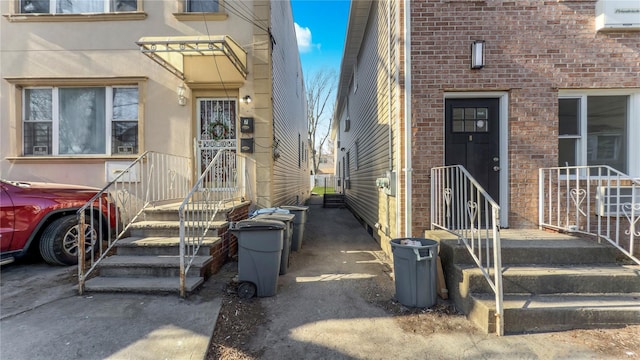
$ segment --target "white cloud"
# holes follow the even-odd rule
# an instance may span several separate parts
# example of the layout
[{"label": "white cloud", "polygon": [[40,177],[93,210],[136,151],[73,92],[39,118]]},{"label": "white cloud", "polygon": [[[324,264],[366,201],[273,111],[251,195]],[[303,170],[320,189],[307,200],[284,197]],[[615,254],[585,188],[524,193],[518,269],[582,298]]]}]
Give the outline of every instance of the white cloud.
[{"label": "white cloud", "polygon": [[315,47],[319,48],[319,45],[313,44],[311,31],[308,27],[304,27],[304,28],[300,26],[296,23],[294,23],[297,40],[298,50],[299,48],[300,53],[306,53],[311,51]]}]

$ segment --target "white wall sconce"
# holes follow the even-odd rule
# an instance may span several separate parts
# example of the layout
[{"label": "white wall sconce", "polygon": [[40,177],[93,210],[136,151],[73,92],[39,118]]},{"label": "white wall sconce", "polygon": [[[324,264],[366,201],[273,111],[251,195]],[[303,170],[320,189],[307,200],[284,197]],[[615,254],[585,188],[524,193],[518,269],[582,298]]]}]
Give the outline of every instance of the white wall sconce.
[{"label": "white wall sconce", "polygon": [[177,94],[178,104],[182,106],[186,105],[187,100],[185,95],[186,89],[184,85],[185,84],[180,84],[177,88],[176,90]]},{"label": "white wall sconce", "polygon": [[241,102],[247,104],[251,103],[252,101],[251,97],[248,95],[245,96],[241,98]]},{"label": "white wall sconce", "polygon": [[484,54],[485,40],[474,40],[471,46],[471,69],[479,69],[483,68],[485,64]]}]

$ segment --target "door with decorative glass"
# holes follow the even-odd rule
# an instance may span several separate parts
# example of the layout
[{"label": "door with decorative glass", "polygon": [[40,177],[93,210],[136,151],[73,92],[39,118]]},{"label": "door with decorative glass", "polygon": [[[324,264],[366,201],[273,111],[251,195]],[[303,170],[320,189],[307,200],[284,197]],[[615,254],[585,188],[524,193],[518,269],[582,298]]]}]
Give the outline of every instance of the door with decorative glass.
[{"label": "door with decorative glass", "polygon": [[490,195],[495,201],[499,202],[500,187],[499,176],[500,167],[499,110],[499,99],[485,98],[477,99],[447,99],[445,103],[446,111],[445,119],[446,123],[445,140],[445,157],[446,165],[463,165],[475,179]]},{"label": "door with decorative glass", "polygon": [[[202,174],[213,159],[220,150],[229,150],[235,153],[237,144],[236,135],[236,124],[237,104],[235,99],[197,98],[197,132],[195,155],[196,155],[198,176]],[[226,163],[231,161],[235,162],[235,156],[231,156],[223,160],[225,163],[212,170],[212,174],[208,178],[203,186],[211,189],[218,188],[220,184],[226,184],[230,181],[229,176],[234,176],[235,172],[236,164]]]}]

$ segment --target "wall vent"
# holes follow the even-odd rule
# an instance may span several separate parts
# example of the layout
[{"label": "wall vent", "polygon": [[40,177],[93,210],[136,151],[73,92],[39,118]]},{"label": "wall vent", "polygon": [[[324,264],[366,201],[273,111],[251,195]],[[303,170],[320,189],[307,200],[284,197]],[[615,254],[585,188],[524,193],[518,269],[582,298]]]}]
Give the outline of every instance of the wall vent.
[{"label": "wall vent", "polygon": [[598,0],[596,3],[596,31],[615,30],[627,29],[628,30],[640,30],[640,1],[636,0]]}]

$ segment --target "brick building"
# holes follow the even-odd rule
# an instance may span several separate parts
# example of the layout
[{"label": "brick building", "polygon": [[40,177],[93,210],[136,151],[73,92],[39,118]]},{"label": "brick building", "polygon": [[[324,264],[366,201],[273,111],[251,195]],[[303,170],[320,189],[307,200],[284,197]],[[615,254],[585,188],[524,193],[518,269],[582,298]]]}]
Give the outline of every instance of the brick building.
[{"label": "brick building", "polygon": [[463,165],[500,205],[500,223],[502,227],[533,228],[538,226],[538,169],[563,165],[607,165],[634,178],[640,177],[640,106],[640,1],[559,0],[555,1],[446,0],[432,1],[375,1],[353,0],[338,93],[333,133],[336,145],[336,176],[342,179],[348,205],[376,238],[383,240],[396,237],[421,236],[430,228],[431,186],[430,172],[433,167],[456,164]]}]

